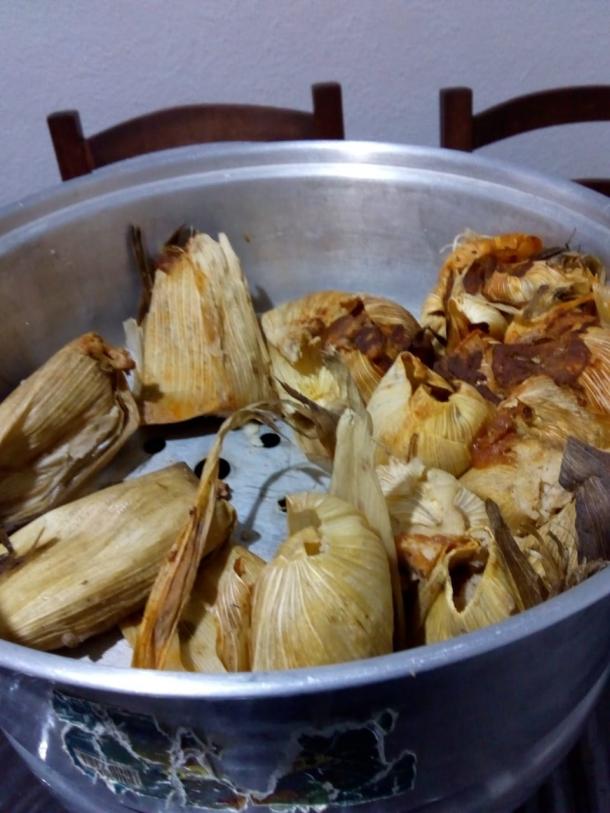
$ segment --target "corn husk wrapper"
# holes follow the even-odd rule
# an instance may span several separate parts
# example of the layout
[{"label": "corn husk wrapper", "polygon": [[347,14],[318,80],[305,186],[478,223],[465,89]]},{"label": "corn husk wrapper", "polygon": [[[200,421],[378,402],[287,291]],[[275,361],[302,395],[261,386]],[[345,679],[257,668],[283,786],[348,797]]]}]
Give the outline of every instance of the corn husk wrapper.
[{"label": "corn husk wrapper", "polygon": [[447,324],[445,308],[446,299],[450,295],[447,293],[445,298],[437,289],[428,294],[423,303],[420,315],[420,322],[422,326],[429,329],[436,336],[445,341],[447,337]]},{"label": "corn husk wrapper", "polygon": [[[248,550],[240,546],[229,549],[219,580],[214,604],[216,628],[216,650],[225,669],[230,672],[248,671],[251,667],[252,659],[250,636],[253,593],[255,585],[265,566],[265,561]],[[198,590],[194,589],[194,594],[198,595]]]},{"label": "corn husk wrapper", "polygon": [[470,446],[476,434],[490,415],[492,408],[474,387],[460,381],[454,389],[445,379],[430,370],[411,354],[403,353],[381,381],[370,400],[367,408],[373,420],[374,436],[380,446],[379,462],[383,463],[391,456],[405,461],[418,456],[426,466],[443,469],[458,476],[468,468],[471,459]]},{"label": "corn husk wrapper", "polygon": [[423,608],[425,637],[427,643],[443,640],[499,622],[512,615],[540,603],[546,596],[544,585],[513,538],[496,505],[490,501],[486,501],[489,526],[487,540],[477,547],[471,543],[452,550],[440,561],[430,577],[430,584],[422,588],[420,600],[429,600],[439,579],[444,577],[443,589],[429,606]]},{"label": "corn husk wrapper", "polygon": [[589,326],[598,324],[599,319],[593,294],[566,301],[558,299],[555,291],[542,289],[534,297],[522,310],[515,315],[507,329],[504,338],[505,343],[534,342],[542,341],[548,338],[555,338],[566,332],[579,331]]},{"label": "corn husk wrapper", "polygon": [[532,567],[542,580],[550,596],[558,594],[581,580],[581,570],[578,564],[578,542],[576,528],[576,506],[573,499],[560,511],[534,533],[517,540],[520,547],[526,555]]},{"label": "corn husk wrapper", "polygon": [[568,503],[571,495],[559,484],[559,472],[561,465],[562,449],[534,436],[515,434],[507,446],[499,445],[497,452],[493,450],[487,458],[486,464],[471,468],[459,478],[463,486],[484,500],[489,499],[497,503],[512,533],[518,536],[524,536],[548,521],[550,517]]},{"label": "corn husk wrapper", "polygon": [[575,523],[576,527],[579,562],[610,562],[610,452],[602,451],[571,437],[567,442],[558,479],[563,487],[574,493],[576,517]]},{"label": "corn husk wrapper", "polygon": [[[294,439],[308,458],[322,468],[329,470],[335,454],[337,426],[342,413],[347,407],[359,411],[363,409],[362,399],[348,369],[337,355],[324,355],[323,360],[324,368],[341,394],[339,399],[323,406],[319,401],[313,400],[283,380],[277,379],[278,386],[288,397],[281,402],[285,418],[294,428]],[[287,377],[292,380],[290,373]]]},{"label": "corn husk wrapper", "polygon": [[[142,618],[142,613],[137,613],[122,620],[119,625],[122,634],[132,649],[136,648],[135,647]],[[165,664],[165,669],[169,671],[186,671],[182,657],[181,643],[177,632],[171,642]],[[222,671],[221,668],[215,671]]]},{"label": "corn husk wrapper", "polygon": [[[223,673],[229,671],[247,671],[250,667],[250,623],[252,592],[254,584],[265,564],[264,560],[242,547],[224,545],[202,563],[169,649],[165,664],[166,670],[212,673]],[[134,649],[141,620],[140,616],[120,625],[123,635]]]},{"label": "corn husk wrapper", "polygon": [[167,248],[161,267],[156,269],[147,311],[139,324],[133,319],[125,323],[128,346],[133,349],[137,373],[135,388],[144,422],[148,424],[173,423],[208,414],[225,415],[248,404],[272,397],[269,358],[239,261],[225,235],[220,233],[218,243],[206,234],[194,234],[183,249],[173,245]]},{"label": "corn husk wrapper", "polygon": [[424,626],[426,643],[438,642],[497,623],[525,609],[496,542],[490,542],[488,546],[459,548],[450,552],[438,567],[444,578],[443,587],[425,615]]},{"label": "corn husk wrapper", "polygon": [[436,289],[441,297],[446,296],[448,289],[448,281],[452,282],[470,270],[474,262],[488,258],[492,258],[495,263],[512,264],[518,263],[528,260],[539,253],[542,248],[542,242],[538,237],[522,233],[507,233],[495,235],[481,235],[469,230],[467,230],[454,239],[451,251],[445,260],[439,273],[439,278]]},{"label": "corn husk wrapper", "polygon": [[345,410],[339,422],[337,430],[337,445],[333,468],[330,493],[349,503],[363,515],[371,529],[380,537],[386,551],[390,573],[394,607],[394,649],[404,648],[406,641],[406,633],[400,576],[389,511],[375,469],[375,446],[372,435],[370,415],[362,408],[358,410],[351,409]]},{"label": "corn husk wrapper", "polygon": [[509,317],[482,297],[477,295],[471,295],[461,290],[450,297],[447,303],[447,346],[449,351],[455,348],[472,330],[483,328],[488,336],[498,340],[502,340],[509,324]]},{"label": "corn husk wrapper", "polygon": [[569,436],[575,437],[584,442],[599,448],[604,448],[610,445],[610,422],[606,416],[594,414],[581,405],[575,393],[571,389],[560,387],[546,375],[530,377],[512,391],[511,396],[499,407],[509,409],[519,403],[529,408],[528,427],[531,433],[542,440],[549,442],[556,447],[562,449]]},{"label": "corn husk wrapper", "polygon": [[474,387],[483,397],[487,401],[492,404],[499,404],[504,395],[502,388],[496,382],[492,366],[494,348],[500,344],[497,340],[492,338],[477,328],[468,333],[459,343],[448,350],[434,363],[434,370],[449,382],[454,384],[458,381],[463,381]]},{"label": "corn husk wrapper", "polygon": [[387,465],[377,467],[378,477],[391,517],[399,560],[407,564],[418,578],[428,577],[441,556],[450,549],[461,546],[471,539],[484,545],[488,537],[488,519],[483,501],[463,487],[457,479],[447,472],[437,469],[428,469],[416,458],[408,463],[393,460]]},{"label": "corn husk wrapper", "polygon": [[605,328],[610,328],[610,286],[606,281],[606,273],[605,270],[600,273],[600,279],[593,284],[593,294],[597,312],[601,326]]},{"label": "corn husk wrapper", "polygon": [[542,289],[552,290],[556,296],[580,297],[591,293],[595,277],[586,266],[555,266],[552,261],[539,260],[532,262],[524,273],[515,274],[501,269],[494,271],[483,284],[482,293],[490,301],[521,307],[527,304]]},{"label": "corn husk wrapper", "polygon": [[495,542],[500,550],[507,569],[510,574],[518,593],[520,599],[526,609],[530,608],[544,600],[548,595],[542,580],[530,564],[507,525],[496,503],[491,500],[486,500],[485,505]]},{"label": "corn husk wrapper", "polygon": [[[14,533],[10,539],[14,552],[14,567],[0,576],[0,626],[3,636],[22,644],[46,650],[75,645],[112,627],[144,604],[162,561],[167,554],[191,507],[197,491],[197,480],[185,464],[177,465],[113,486],[55,509]],[[223,501],[215,517],[209,543],[211,549],[223,541],[234,519],[233,507]]]},{"label": "corn husk wrapper", "polygon": [[590,354],[590,358],[578,379],[578,383],[581,387],[587,401],[588,408],[593,412],[605,415],[610,415],[610,329],[597,327],[590,327],[580,336]]},{"label": "corn husk wrapper", "polygon": [[[431,608],[444,591],[449,575],[449,562],[454,558],[456,566],[461,561],[469,562],[474,557],[486,562],[486,551],[492,541],[491,532],[487,531],[488,539],[487,544],[483,545],[478,541],[465,537],[444,537],[444,543],[436,556],[432,567],[413,571],[415,575],[415,598],[411,611],[410,625],[412,637],[412,645],[422,644],[426,642],[425,627],[425,621]],[[429,543],[431,538],[426,537]]]},{"label": "corn husk wrapper", "polygon": [[377,384],[398,353],[410,345],[419,330],[419,325],[409,312],[391,300],[366,294],[354,294],[338,291],[321,291],[276,307],[262,316],[262,326],[269,348],[275,380],[286,383],[320,405],[332,409],[345,408],[348,404],[340,382],[336,381],[332,371],[324,363],[324,353],[337,353],[349,371],[365,403]]},{"label": "corn husk wrapper", "polygon": [[13,391],[0,405],[0,523],[10,528],[18,526],[67,500],[97,471],[111,460],[139,425],[137,405],[127,387],[124,372],[134,366],[127,352],[109,345],[97,334],[88,333],[67,344]]},{"label": "corn husk wrapper", "polygon": [[545,375],[551,378],[560,386],[572,389],[580,399],[584,399],[588,410],[599,415],[610,415],[610,330],[590,325],[582,331],[571,331],[536,342],[513,342],[505,344],[497,344],[491,347],[491,367],[498,390],[508,395],[519,385],[532,376]]},{"label": "corn husk wrapper", "polygon": [[[228,431],[252,420],[266,422],[277,431],[267,404],[263,406],[255,405],[241,409],[225,420],[219,429],[213,445],[208,453],[190,515],[179,532],[160,569],[148,598],[134,651],[132,663],[133,667],[161,669],[165,668],[166,659],[181,617],[189,599],[201,560],[211,550],[213,522],[218,501],[218,463],[224,439]],[[279,410],[277,405],[270,405]]]},{"label": "corn husk wrapper", "polygon": [[480,235],[468,230],[454,240],[452,250],[442,265],[436,287],[425,300],[420,320],[422,325],[429,327],[442,338],[447,338],[446,305],[452,292],[455,281],[461,278],[477,262],[492,261],[494,268],[497,263],[518,263],[529,259],[541,251],[542,243],[538,237],[521,233],[511,233],[492,236]]},{"label": "corn husk wrapper", "polygon": [[391,578],[386,551],[380,538],[372,531],[362,515],[349,504],[331,495],[305,494],[294,498],[289,507],[290,537],[282,544],[273,560],[264,568],[255,585],[252,612],[253,670],[286,669],[337,663],[389,653],[392,649],[393,616]]}]

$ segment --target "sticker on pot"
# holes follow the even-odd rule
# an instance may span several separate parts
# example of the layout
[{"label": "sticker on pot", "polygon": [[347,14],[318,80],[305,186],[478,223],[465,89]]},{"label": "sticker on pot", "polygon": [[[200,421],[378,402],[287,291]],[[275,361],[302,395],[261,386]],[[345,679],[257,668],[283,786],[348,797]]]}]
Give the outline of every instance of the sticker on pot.
[{"label": "sticker on pot", "polygon": [[196,810],[242,810],[247,807],[265,806],[277,811],[321,811],[330,806],[350,806],[400,795],[413,788],[416,774],[416,759],[414,753],[390,743],[398,718],[398,712],[386,710],[365,723],[357,722],[317,729],[309,728],[295,731],[288,743],[281,746],[282,757],[272,774],[266,791],[244,788],[230,778],[222,764],[223,748],[202,730],[182,727],[170,731],[154,718],[55,692],[52,706],[63,726],[61,734],[63,747],[76,768],[95,782],[101,782],[117,796],[132,794],[176,804]]}]

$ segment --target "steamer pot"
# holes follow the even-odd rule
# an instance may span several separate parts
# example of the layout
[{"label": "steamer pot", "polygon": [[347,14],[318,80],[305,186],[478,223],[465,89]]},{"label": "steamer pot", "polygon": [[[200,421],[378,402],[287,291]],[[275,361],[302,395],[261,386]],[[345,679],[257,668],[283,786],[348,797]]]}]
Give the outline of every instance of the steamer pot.
[{"label": "steamer pot", "polygon": [[[71,811],[85,813],[136,811],[384,811],[503,811],[519,804],[567,752],[603,688],[610,667],[610,568],[567,593],[503,623],[448,642],[360,662],[308,670],[217,676],[130,671],[118,665],[125,654],[111,636],[78,653],[45,654],[0,641],[0,724],[19,753]],[[193,147],[134,159],[66,184],[0,212],[0,389],[5,393],[67,340],[91,328],[121,342],[121,321],[133,313],[138,291],[127,243],[127,224],[138,223],[156,246],[183,222],[213,233],[225,230],[240,256],[259,309],[321,287],[366,290],[394,297],[416,313],[440,266],[440,250],[467,227],[483,232],[524,230],[539,234],[549,244],[569,242],[610,262],[610,200],[578,187],[493,161],[448,151],[367,143],[307,142],[280,144]],[[276,500],[290,489],[324,485],[284,439],[275,449],[255,448],[241,432],[232,433],[225,452],[243,533],[262,549],[276,544],[283,528]],[[204,456],[214,426],[205,420],[167,431],[165,449],[153,458],[141,449],[147,434],[138,434],[105,477],[116,479],[182,458],[193,465]]]}]

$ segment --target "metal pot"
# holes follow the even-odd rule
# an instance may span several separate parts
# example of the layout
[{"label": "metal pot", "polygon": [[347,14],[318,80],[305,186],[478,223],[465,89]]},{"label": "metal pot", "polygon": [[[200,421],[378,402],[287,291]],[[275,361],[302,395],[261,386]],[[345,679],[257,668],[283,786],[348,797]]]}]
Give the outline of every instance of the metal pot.
[{"label": "metal pot", "polygon": [[[601,691],[610,667],[610,569],[563,595],[503,623],[445,643],[360,662],[308,670],[223,676],[140,672],[106,665],[110,642],[82,658],[45,654],[0,641],[0,725],[37,775],[47,781],[70,811],[236,810],[486,811],[507,809],[521,802],[569,749]],[[435,277],[442,248],[468,226],[482,232],[528,230],[555,244],[568,241],[610,261],[610,201],[583,189],[494,162],[452,152],[361,143],[304,143],[189,148],[126,162],[14,206],[0,214],[1,385],[6,391],[69,338],[92,328],[120,342],[122,320],[134,312],[138,284],[128,256],[127,225],[136,221],[157,245],[180,223],[191,223],[209,232],[226,231],[240,256],[261,308],[318,288],[365,289],[395,297],[415,312]],[[273,540],[282,530],[277,505],[277,473],[291,456],[281,443],[276,458],[253,468],[254,454],[235,433],[232,483],[245,529]],[[163,453],[194,461],[205,454],[209,433],[176,429]],[[113,477],[144,465],[139,437],[115,468]],[[248,488],[255,469],[268,482],[262,500]]]}]

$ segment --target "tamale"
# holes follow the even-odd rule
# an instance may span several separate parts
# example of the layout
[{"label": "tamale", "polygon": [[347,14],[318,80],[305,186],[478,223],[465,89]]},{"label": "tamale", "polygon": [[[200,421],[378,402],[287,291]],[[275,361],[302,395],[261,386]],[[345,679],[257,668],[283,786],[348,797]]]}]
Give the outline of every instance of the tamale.
[{"label": "tamale", "polygon": [[134,391],[139,402],[144,424],[173,423],[208,414],[226,415],[247,404],[272,397],[273,391],[270,380],[270,362],[240,263],[226,236],[220,233],[218,243],[206,234],[194,233],[183,247],[168,245],[158,264],[141,321],[131,320],[125,323],[126,337],[136,362],[136,370]]},{"label": "tamale", "polygon": [[344,391],[330,367],[324,363],[324,355],[330,352],[336,353],[348,368],[362,398],[366,402],[380,379],[390,366],[397,354],[410,346],[419,331],[419,325],[412,315],[398,304],[385,298],[364,294],[354,294],[338,291],[320,291],[281,305],[262,315],[262,327],[269,346],[275,380],[286,383],[320,405],[331,409],[347,405]]},{"label": "tamale", "polygon": [[483,540],[487,537],[489,524],[483,501],[463,487],[455,477],[441,469],[427,469],[417,457],[407,463],[392,459],[389,464],[377,467],[377,474],[390,514],[399,561],[407,565],[415,578],[425,578],[429,575],[439,559],[451,549],[463,546],[470,540]]},{"label": "tamale", "polygon": [[292,533],[261,573],[255,585],[252,612],[252,667],[255,671],[332,664],[392,652],[392,589],[387,555],[382,541],[370,528],[360,513],[343,500],[324,494],[294,495],[288,510],[296,514],[289,525]]},{"label": "tamale", "polygon": [[531,433],[522,435],[513,431],[512,425],[505,427],[499,424],[500,437],[491,436],[491,442],[485,446],[475,444],[474,465],[460,477],[462,485],[484,500],[491,499],[498,504],[507,523],[513,533],[518,536],[528,534],[548,521],[551,516],[565,506],[570,501],[570,495],[558,482],[562,453],[561,446],[554,445],[546,439],[540,439]]},{"label": "tamale", "polygon": [[[2,636],[19,643],[46,650],[75,645],[116,625],[120,620],[142,607],[164,558],[182,528],[196,497],[198,480],[185,464],[177,464],[162,470],[112,486],[55,509],[15,532],[10,539],[17,565],[0,576],[0,629]],[[225,541],[235,518],[232,507],[224,501],[216,516],[208,545],[209,551]]]},{"label": "tamale", "polygon": [[110,346],[96,333],[88,333],[67,344],[17,387],[0,405],[0,522],[10,530],[64,502],[81,487],[84,482],[112,459],[139,424],[137,407],[126,383],[124,372],[134,366],[127,351]]},{"label": "tamale", "polygon": [[367,406],[373,420],[374,436],[380,445],[378,462],[383,463],[390,457],[406,460],[417,456],[428,466],[444,469],[457,476],[467,469],[471,460],[471,446],[473,439],[492,411],[490,405],[475,388],[462,381],[454,387],[439,375],[430,370],[408,351],[400,354],[390,369],[379,383]]},{"label": "tamale", "polygon": [[443,338],[447,338],[446,307],[453,291],[454,284],[457,279],[464,279],[466,293],[473,294],[478,292],[482,283],[495,269],[499,263],[513,264],[527,261],[542,250],[542,242],[538,237],[521,233],[512,233],[490,236],[477,234],[468,230],[454,239],[451,251],[442,265],[436,286],[426,299],[422,308],[421,324],[431,328],[435,334]]},{"label": "tamale", "polygon": [[493,541],[487,546],[478,548],[466,547],[450,551],[437,567],[444,573],[444,586],[426,612],[424,622],[426,643],[442,641],[464,633],[473,631],[503,620],[525,608],[499,547]]}]

